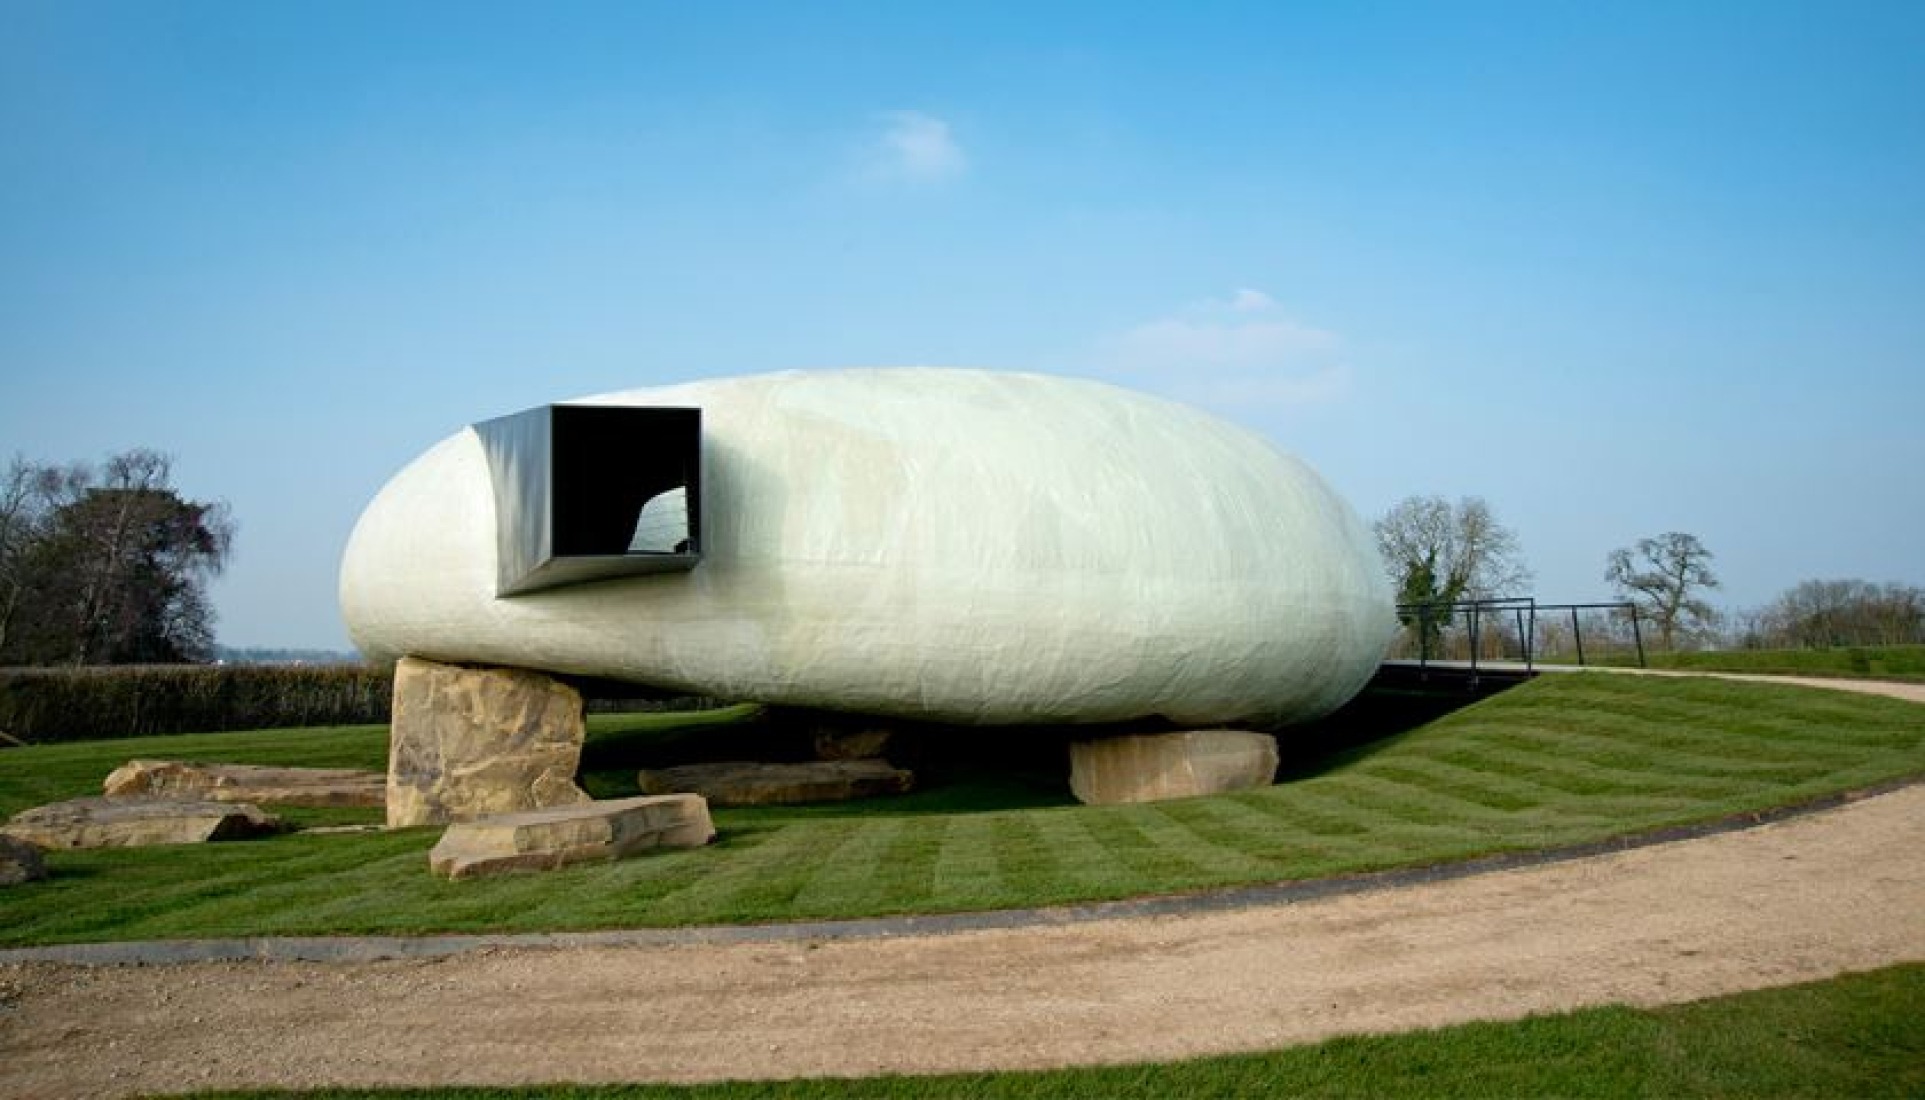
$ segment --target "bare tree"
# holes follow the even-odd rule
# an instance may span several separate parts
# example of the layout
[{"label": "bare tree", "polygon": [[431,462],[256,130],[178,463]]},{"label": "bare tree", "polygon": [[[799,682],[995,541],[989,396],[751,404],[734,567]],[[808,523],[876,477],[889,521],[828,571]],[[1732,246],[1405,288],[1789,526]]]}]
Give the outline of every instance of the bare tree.
[{"label": "bare tree", "polygon": [[75,561],[82,579],[81,595],[74,609],[75,664],[87,664],[94,647],[126,629],[125,623],[137,594],[129,584],[141,550],[139,536],[160,519],[159,511],[165,506],[158,492],[171,478],[171,460],[156,451],[137,449],[109,458],[104,485],[89,490],[83,516],[78,508],[67,513],[70,518],[87,521],[67,525],[75,537]]},{"label": "bare tree", "polygon": [[1812,647],[1903,644],[1925,641],[1925,589],[1894,582],[1879,584],[1857,579],[1839,580],[1806,580],[1788,590],[1769,606],[1756,614],[1762,626],[1761,634],[1773,645]]},{"label": "bare tree", "polygon": [[170,486],[171,462],[164,454],[135,449],[108,460],[102,477],[83,466],[51,467],[16,460],[0,478],[0,662],[89,664],[203,659],[212,653],[211,610],[205,598],[204,583],[221,569],[231,548],[234,526],[224,504],[187,501]]},{"label": "bare tree", "polygon": [[33,488],[34,476],[37,468],[16,454],[0,479],[0,652],[4,652],[9,628],[19,605],[25,581],[24,557],[39,525]]},{"label": "bare tree", "polygon": [[1721,586],[1708,564],[1713,555],[1696,536],[1681,532],[1668,532],[1655,537],[1641,539],[1633,546],[1612,551],[1604,578],[1658,626],[1660,647],[1669,651],[1680,636],[1713,628],[1717,612],[1699,593]]},{"label": "bare tree", "polygon": [[82,465],[59,467],[31,462],[16,454],[0,477],[0,655],[7,652],[10,633],[35,579],[53,515],[78,498],[92,474]]},{"label": "bare tree", "polygon": [[[1514,594],[1528,586],[1531,577],[1515,535],[1499,521],[1482,497],[1464,497],[1454,505],[1441,496],[1408,496],[1373,524],[1378,546],[1401,604],[1441,609],[1462,600]],[[1405,615],[1406,625],[1414,624],[1427,648],[1439,626],[1435,613],[1428,611]]]}]

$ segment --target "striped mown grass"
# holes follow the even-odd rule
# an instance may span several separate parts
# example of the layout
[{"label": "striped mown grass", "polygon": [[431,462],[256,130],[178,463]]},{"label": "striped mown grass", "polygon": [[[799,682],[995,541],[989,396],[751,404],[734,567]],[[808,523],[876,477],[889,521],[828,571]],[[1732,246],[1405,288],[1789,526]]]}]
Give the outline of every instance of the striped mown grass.
[{"label": "striped mown grass", "polygon": [[[1544,677],[1385,741],[1337,749],[1285,735],[1287,781],[1263,791],[1142,806],[1077,807],[1061,789],[1007,780],[963,783],[893,799],[826,807],[718,810],[715,846],[545,874],[447,884],[428,875],[425,855],[435,831],[281,838],[188,848],[52,853],[52,880],[0,893],[0,944],[232,935],[544,930],[829,918],[1047,905],[1305,878],[1573,844],[1776,806],[1925,772],[1925,707],[1874,697],[1779,685],[1573,673]],[[248,762],[381,765],[382,730],[361,728],[38,747],[0,752],[0,812],[96,790],[101,774],[130,755],[192,755]],[[596,738],[649,736],[669,718],[596,719]],[[603,798],[632,791],[632,774],[595,771],[585,781]]]}]

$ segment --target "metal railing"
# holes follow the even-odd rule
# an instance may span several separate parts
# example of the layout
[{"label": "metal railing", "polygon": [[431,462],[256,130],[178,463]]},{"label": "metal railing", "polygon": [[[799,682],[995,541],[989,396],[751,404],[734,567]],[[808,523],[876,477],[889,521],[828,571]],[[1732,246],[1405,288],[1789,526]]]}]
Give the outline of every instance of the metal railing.
[{"label": "metal railing", "polygon": [[1526,670],[1533,670],[1537,661],[1536,642],[1540,619],[1548,613],[1568,613],[1577,664],[1586,665],[1581,611],[1609,611],[1627,617],[1639,667],[1646,667],[1646,656],[1637,606],[1629,602],[1573,603],[1540,603],[1533,597],[1505,597],[1446,602],[1399,603],[1397,610],[1400,621],[1417,632],[1419,667],[1428,666],[1432,661],[1450,659],[1440,654],[1443,630],[1462,618],[1468,642],[1469,668],[1474,672],[1478,670],[1487,619],[1511,619],[1515,622],[1520,658]]}]

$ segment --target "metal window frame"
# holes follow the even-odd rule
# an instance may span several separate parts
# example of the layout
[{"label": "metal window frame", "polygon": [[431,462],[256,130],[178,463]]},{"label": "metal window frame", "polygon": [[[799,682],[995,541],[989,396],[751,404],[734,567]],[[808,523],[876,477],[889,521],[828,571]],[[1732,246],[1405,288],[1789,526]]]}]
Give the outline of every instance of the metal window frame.
[{"label": "metal window frame", "polygon": [[[702,560],[701,488],[704,475],[700,408],[662,406],[546,405],[471,425],[482,444],[488,464],[496,512],[497,597],[506,598],[560,587],[626,577],[690,571]],[[661,422],[664,417],[686,418],[695,443],[688,462],[687,500],[690,534],[686,553],[557,554],[555,550],[556,441],[558,410],[565,410],[560,419],[577,418],[580,410],[595,410],[595,416],[635,414],[636,431],[649,431],[649,421]]]}]

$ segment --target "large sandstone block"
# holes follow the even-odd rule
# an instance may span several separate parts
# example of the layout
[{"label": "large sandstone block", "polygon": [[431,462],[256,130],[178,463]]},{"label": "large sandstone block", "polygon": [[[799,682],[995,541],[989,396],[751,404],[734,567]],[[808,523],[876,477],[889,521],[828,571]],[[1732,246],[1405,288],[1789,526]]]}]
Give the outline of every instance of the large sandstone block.
[{"label": "large sandstone block", "polygon": [[156,795],[191,797],[211,801],[306,807],[348,807],[379,808],[386,802],[386,779],[381,773],[352,769],[326,769],[227,764],[206,764],[170,761],[132,760],[115,770],[104,780],[103,789],[108,798]]},{"label": "large sandstone block", "polygon": [[1087,804],[1136,803],[1265,787],[1273,781],[1279,760],[1275,738],[1266,734],[1227,730],[1203,730],[1161,734],[1128,736],[1076,742],[1071,745],[1071,789],[1078,799]]},{"label": "large sandstone block", "polygon": [[36,807],[14,815],[0,831],[44,848],[92,848],[184,844],[245,838],[280,831],[282,821],[250,804],[162,798],[115,798],[95,797],[78,799]]},{"label": "large sandstone block", "polygon": [[0,832],[0,886],[16,885],[45,878],[47,873],[40,848],[34,843]]},{"label": "large sandstone block", "polygon": [[592,802],[588,804],[490,816],[450,826],[430,853],[431,870],[454,879],[517,871],[547,870],[579,862],[618,859],[651,849],[701,847],[716,835],[705,802],[699,796],[684,794]]},{"label": "large sandstone block", "polygon": [[638,773],[639,788],[650,794],[685,792],[699,794],[717,806],[742,806],[831,802],[905,793],[913,787],[913,773],[874,759],[787,763],[729,762],[686,765]]},{"label": "large sandstone block", "polygon": [[404,657],[396,667],[389,769],[386,794],[387,824],[392,828],[470,820],[486,815],[579,804],[590,800],[574,783],[585,730],[581,695],[573,688],[541,673],[515,669],[474,669]]}]

